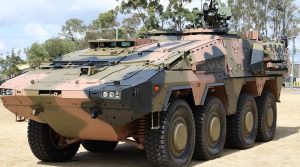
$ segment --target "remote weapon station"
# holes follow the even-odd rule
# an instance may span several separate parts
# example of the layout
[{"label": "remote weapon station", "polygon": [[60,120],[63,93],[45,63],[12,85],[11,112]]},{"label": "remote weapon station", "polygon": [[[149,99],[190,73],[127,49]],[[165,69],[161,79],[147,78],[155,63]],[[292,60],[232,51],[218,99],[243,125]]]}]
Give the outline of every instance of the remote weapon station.
[{"label": "remote weapon station", "polygon": [[222,6],[218,0],[212,0],[208,3],[204,3],[194,24],[184,31],[154,31],[148,34],[152,40],[144,44],[129,40],[100,40],[90,41],[90,48],[65,55],[53,61],[53,63],[28,72],[5,82],[0,87],[0,97],[5,107],[10,111],[21,117],[29,119],[28,128],[28,139],[31,150],[38,159],[48,162],[59,162],[72,159],[81,144],[87,150],[93,152],[104,152],[113,151],[119,141],[134,145],[140,149],[144,149],[149,160],[154,166],[167,166],[174,167],[187,166],[192,159],[209,160],[221,156],[225,141],[232,147],[242,149],[250,148],[254,146],[255,141],[269,141],[273,138],[276,127],[276,104],[280,99],[280,94],[283,78],[288,72],[289,60],[285,41],[261,41],[257,32],[229,33],[227,21],[231,19],[231,8]]}]

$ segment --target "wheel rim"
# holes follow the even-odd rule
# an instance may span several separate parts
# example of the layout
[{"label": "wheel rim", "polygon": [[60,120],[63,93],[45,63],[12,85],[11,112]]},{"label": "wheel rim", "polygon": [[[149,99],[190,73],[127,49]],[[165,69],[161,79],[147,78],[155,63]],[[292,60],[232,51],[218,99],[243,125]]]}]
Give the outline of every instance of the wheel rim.
[{"label": "wheel rim", "polygon": [[173,134],[173,142],[174,150],[178,153],[182,151],[186,146],[188,138],[188,132],[187,127],[184,123],[180,122],[177,122],[174,127]]},{"label": "wheel rim", "polygon": [[274,117],[273,119],[274,115],[273,108],[269,106],[267,109],[266,118],[266,124],[268,128],[272,127],[273,123],[273,121]]},{"label": "wheel rim", "polygon": [[248,109],[245,116],[245,130],[248,135],[251,131],[252,133],[253,125],[254,127],[253,123],[254,121],[253,112],[252,114],[251,109]]},{"label": "wheel rim", "polygon": [[67,147],[69,145],[64,142],[65,138],[57,133],[53,130],[50,128],[50,139],[52,143],[55,148],[61,150]]},{"label": "wheel rim", "polygon": [[215,116],[216,117],[212,117],[212,118],[209,125],[209,135],[212,141],[214,142],[218,140],[220,136],[221,128],[220,122],[219,118]]}]

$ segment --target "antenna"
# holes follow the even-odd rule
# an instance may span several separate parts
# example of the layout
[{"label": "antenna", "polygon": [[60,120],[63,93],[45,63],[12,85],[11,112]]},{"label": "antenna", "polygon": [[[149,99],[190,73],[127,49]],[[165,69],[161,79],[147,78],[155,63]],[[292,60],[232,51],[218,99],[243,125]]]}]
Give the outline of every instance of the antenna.
[{"label": "antenna", "polygon": [[203,0],[201,0],[201,11],[203,8]]}]

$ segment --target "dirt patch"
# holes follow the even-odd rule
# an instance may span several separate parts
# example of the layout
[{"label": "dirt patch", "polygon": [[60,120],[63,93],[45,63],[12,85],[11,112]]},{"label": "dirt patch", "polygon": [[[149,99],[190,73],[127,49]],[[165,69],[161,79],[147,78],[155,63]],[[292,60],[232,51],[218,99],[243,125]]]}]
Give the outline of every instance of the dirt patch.
[{"label": "dirt patch", "polygon": [[[294,167],[300,166],[300,89],[285,89],[282,91],[281,102],[277,104],[278,108],[278,119],[276,135],[273,141],[266,143],[256,143],[256,146],[247,150],[237,150],[226,148],[220,158],[209,161],[193,161],[191,166],[212,167],[225,166],[238,167],[242,166],[257,167],[264,167],[268,166],[277,167],[281,167],[285,166]],[[91,166],[122,167],[126,166],[131,167],[147,167],[152,166],[147,162],[145,153],[132,146],[123,144],[119,144],[114,152],[107,154],[97,154],[89,153],[81,147],[78,153],[72,161],[64,163],[44,163],[35,158],[31,152],[27,140],[27,122],[17,123],[15,121],[15,116],[8,111],[0,104],[0,166],[67,166],[74,167]]]}]

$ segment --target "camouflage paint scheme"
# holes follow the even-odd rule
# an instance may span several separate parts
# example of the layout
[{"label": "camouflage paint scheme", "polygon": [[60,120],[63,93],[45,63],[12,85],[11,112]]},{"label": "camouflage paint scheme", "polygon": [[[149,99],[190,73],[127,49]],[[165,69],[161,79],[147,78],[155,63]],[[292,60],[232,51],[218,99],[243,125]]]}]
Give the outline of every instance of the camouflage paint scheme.
[{"label": "camouflage paint scheme", "polygon": [[[152,112],[157,112],[166,110],[170,96],[180,96],[186,93],[192,93],[195,106],[202,105],[208,93],[213,93],[223,101],[227,114],[234,114],[238,97],[242,89],[247,91],[256,97],[261,95],[263,89],[267,89],[274,93],[278,102],[280,97],[280,91],[283,78],[283,74],[287,72],[287,51],[283,44],[258,41],[257,33],[253,32],[249,35],[242,38],[236,35],[207,35],[205,28],[184,32],[175,36],[181,40],[171,41],[159,41],[141,46],[128,48],[108,48],[109,52],[105,49],[101,50],[89,49],[68,54],[53,62],[67,63],[58,67],[53,65],[43,69],[34,70],[12,79],[4,83],[0,88],[13,89],[13,96],[1,96],[4,106],[17,115],[48,124],[60,134],[69,138],[116,141],[121,140],[133,134],[136,126],[136,120]],[[89,75],[81,74],[82,66],[77,66],[70,62],[75,60],[85,62],[85,57],[92,58],[85,55],[92,55],[96,58],[111,62],[99,67],[91,65],[89,69],[96,71]],[[100,92],[116,90],[121,91],[121,100],[100,98]],[[37,108],[41,108],[41,112],[37,115],[32,115],[32,111]],[[95,110],[99,113],[97,119],[92,119],[91,114]],[[154,91],[153,86],[159,86],[159,91]],[[110,52],[119,52],[115,55],[110,55]],[[208,91],[214,89],[214,92]]]},{"label": "camouflage paint scheme", "polygon": [[[226,114],[230,115],[236,112],[237,101],[241,91],[249,93],[255,97],[260,96],[263,90],[268,90],[274,94],[277,101],[280,101],[280,92],[283,78],[288,72],[289,62],[287,50],[283,43],[275,42],[264,42],[259,40],[258,32],[247,32],[239,35],[227,33],[217,29],[196,28],[186,30],[182,32],[152,32],[150,41],[136,45],[133,41],[117,40],[98,40],[90,42],[90,48],[65,55],[53,61],[53,64],[44,65],[39,69],[33,70],[9,80],[1,85],[1,90],[12,89],[12,95],[4,95],[0,96],[5,107],[12,112],[20,116],[43,123],[49,124],[56,132],[63,136],[71,139],[117,141],[121,141],[129,137],[140,138],[139,142],[143,143],[143,130],[139,125],[139,121],[149,114],[153,115],[167,110],[170,98],[192,97],[191,105],[196,106],[203,105],[207,95],[217,96],[223,102]],[[119,92],[120,99],[102,97],[104,91]],[[128,42],[124,47],[115,44],[123,42]]]}]

